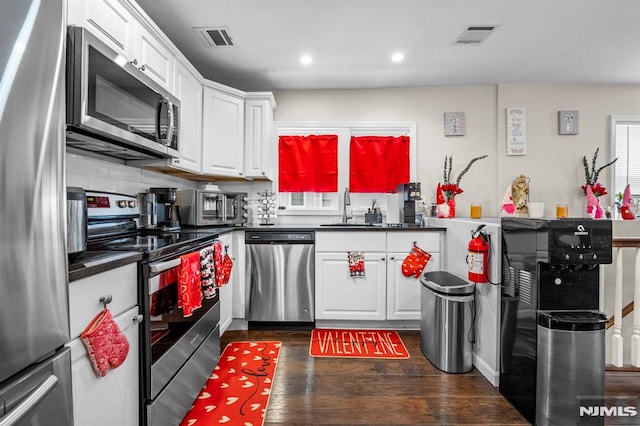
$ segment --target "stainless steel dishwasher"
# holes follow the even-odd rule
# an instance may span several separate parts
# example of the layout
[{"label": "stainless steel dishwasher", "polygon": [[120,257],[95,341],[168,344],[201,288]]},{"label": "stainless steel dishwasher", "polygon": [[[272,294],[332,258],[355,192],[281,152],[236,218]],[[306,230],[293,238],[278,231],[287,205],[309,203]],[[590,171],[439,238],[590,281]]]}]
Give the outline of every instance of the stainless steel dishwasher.
[{"label": "stainless steel dishwasher", "polygon": [[283,231],[272,230],[268,231],[245,231],[246,259],[246,315],[250,329],[275,323],[305,326],[314,323],[315,277],[314,246],[316,234],[312,231]]}]

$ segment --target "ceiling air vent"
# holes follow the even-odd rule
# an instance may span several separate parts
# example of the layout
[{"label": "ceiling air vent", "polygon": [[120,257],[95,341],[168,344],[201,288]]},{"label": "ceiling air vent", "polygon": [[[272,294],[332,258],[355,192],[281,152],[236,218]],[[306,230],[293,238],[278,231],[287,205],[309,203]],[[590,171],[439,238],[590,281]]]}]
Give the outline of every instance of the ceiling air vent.
[{"label": "ceiling air vent", "polygon": [[460,35],[456,40],[455,44],[479,44],[483,42],[498,26],[492,25],[473,25],[467,27]]},{"label": "ceiling air vent", "polygon": [[194,28],[203,38],[207,44],[211,47],[232,46],[234,45],[232,37],[229,34],[227,27],[203,27],[199,28]]}]

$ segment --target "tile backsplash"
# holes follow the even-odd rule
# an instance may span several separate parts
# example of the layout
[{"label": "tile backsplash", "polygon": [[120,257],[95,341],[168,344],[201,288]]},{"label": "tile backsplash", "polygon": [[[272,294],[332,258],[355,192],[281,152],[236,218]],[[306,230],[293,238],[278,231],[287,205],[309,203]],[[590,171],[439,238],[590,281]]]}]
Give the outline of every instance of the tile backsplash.
[{"label": "tile backsplash", "polygon": [[66,156],[67,186],[74,186],[86,189],[114,192],[135,195],[140,192],[147,192],[150,187],[175,187],[179,189],[195,189],[196,182],[190,180],[139,168],[86,156],[80,154],[67,152]]}]

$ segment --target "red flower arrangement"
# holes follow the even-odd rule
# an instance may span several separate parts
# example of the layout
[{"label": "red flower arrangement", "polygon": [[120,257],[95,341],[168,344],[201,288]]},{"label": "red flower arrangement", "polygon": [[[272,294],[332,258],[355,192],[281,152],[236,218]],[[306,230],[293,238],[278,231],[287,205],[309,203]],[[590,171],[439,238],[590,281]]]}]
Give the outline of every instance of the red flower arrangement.
[{"label": "red flower arrangement", "polygon": [[[608,193],[605,186],[604,186],[599,183],[595,183],[595,185],[590,185],[594,196],[598,197],[603,196],[608,194]],[[584,195],[586,195],[586,189],[588,185],[585,184],[585,185],[580,186],[583,191]]]},{"label": "red flower arrangement", "polygon": [[598,168],[596,165],[599,148],[597,148],[592,158],[591,165],[590,168],[585,155],[582,160],[585,176],[585,185],[580,186],[585,196],[587,186],[591,186],[592,191],[595,196],[599,197],[607,194],[606,188],[597,181],[600,173],[606,168],[614,164],[618,158],[614,158],[613,160]]},{"label": "red flower arrangement", "polygon": [[443,182],[441,185],[441,189],[443,192],[447,201],[454,199],[456,195],[457,195],[463,192],[459,185],[462,177],[467,173],[473,163],[479,160],[483,159],[487,157],[487,155],[477,157],[473,158],[461,172],[458,176],[455,183],[451,183],[452,160],[452,156],[445,156],[444,165]]}]

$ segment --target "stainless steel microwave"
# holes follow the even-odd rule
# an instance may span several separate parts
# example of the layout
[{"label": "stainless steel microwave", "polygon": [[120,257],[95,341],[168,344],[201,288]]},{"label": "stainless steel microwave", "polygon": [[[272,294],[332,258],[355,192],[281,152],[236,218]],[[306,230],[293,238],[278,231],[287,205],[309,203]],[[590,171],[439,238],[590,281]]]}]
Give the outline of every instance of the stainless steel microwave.
[{"label": "stainless steel microwave", "polygon": [[84,28],[69,26],[67,30],[67,112],[67,146],[127,160],[141,160],[178,157],[180,102],[176,98],[132,63],[109,47]]},{"label": "stainless steel microwave", "polygon": [[248,214],[248,200],[247,193],[241,192],[225,192],[202,190],[177,190],[176,204],[179,208],[182,225],[201,226],[236,225],[241,225],[247,222]]}]

